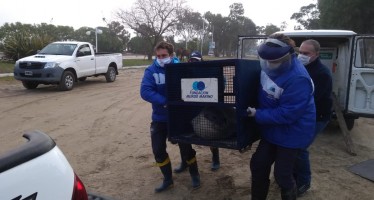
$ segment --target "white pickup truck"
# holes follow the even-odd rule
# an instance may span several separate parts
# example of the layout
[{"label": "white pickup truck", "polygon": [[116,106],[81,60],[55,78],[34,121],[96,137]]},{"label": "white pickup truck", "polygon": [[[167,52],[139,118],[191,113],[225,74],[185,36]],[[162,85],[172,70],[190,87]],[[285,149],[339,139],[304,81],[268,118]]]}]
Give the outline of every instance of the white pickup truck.
[{"label": "white pickup truck", "polygon": [[119,69],[123,67],[122,60],[122,54],[118,53],[95,53],[93,46],[89,43],[85,42],[66,41],[64,42],[55,42],[51,43],[45,47],[35,55],[23,58],[16,61],[14,71],[14,75],[15,79],[22,81],[24,87],[28,89],[35,89],[40,84],[57,84],[60,90],[69,90],[73,89],[74,85],[77,81],[85,81],[87,77],[94,76],[105,75],[106,81],[111,82],[115,81]]}]

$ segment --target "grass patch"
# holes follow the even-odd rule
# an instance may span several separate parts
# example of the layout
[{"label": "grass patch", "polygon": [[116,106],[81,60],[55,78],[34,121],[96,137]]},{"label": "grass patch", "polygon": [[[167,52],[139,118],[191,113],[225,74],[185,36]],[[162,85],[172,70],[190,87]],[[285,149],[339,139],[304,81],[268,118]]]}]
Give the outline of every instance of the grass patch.
[{"label": "grass patch", "polygon": [[13,73],[14,66],[14,62],[12,62],[0,61],[0,73]]},{"label": "grass patch", "polygon": [[152,64],[153,60],[139,59],[124,59],[123,61],[123,65],[124,67],[137,66],[149,65]]},{"label": "grass patch", "polygon": [[7,82],[18,81],[12,76],[9,76],[5,77],[0,77],[0,82]]}]

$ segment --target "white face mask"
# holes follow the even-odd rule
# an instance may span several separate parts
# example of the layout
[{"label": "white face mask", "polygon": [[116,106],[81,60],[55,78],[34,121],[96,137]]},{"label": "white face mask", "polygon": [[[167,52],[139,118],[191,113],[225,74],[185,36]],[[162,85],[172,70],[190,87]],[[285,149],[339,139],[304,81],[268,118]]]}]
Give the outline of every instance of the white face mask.
[{"label": "white face mask", "polygon": [[161,59],[157,58],[157,60],[156,60],[158,64],[162,67],[164,67],[165,64],[169,64],[171,62],[171,58],[169,57]]},{"label": "white face mask", "polygon": [[300,62],[304,65],[308,65],[310,63],[311,57],[301,54],[299,54],[298,57],[297,57]]}]

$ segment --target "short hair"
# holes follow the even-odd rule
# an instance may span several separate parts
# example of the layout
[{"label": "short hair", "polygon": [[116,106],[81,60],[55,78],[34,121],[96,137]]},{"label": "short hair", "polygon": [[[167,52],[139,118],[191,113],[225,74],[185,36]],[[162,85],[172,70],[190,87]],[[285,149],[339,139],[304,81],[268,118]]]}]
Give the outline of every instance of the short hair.
[{"label": "short hair", "polygon": [[303,43],[308,44],[313,46],[315,52],[319,52],[320,50],[320,43],[317,41],[313,39],[309,39],[302,42]]},{"label": "short hair", "polygon": [[277,39],[281,41],[286,44],[287,44],[292,47],[294,47],[295,44],[294,41],[287,36],[281,33],[274,33],[270,35],[269,34],[269,38]]},{"label": "short hair", "polygon": [[156,51],[160,49],[166,49],[170,55],[173,55],[174,51],[174,46],[170,43],[163,41],[160,42],[156,45],[154,50]]}]

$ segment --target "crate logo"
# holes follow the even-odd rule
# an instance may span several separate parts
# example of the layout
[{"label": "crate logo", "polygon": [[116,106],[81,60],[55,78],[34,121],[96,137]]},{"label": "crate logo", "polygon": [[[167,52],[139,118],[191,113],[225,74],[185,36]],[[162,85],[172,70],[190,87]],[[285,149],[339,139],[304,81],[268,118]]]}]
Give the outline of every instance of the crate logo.
[{"label": "crate logo", "polygon": [[216,78],[190,78],[186,79],[181,79],[181,90],[182,100],[188,102],[218,102],[218,79]]},{"label": "crate logo", "polygon": [[192,85],[193,90],[197,91],[200,90],[201,91],[205,89],[205,83],[202,81],[195,81]]}]

